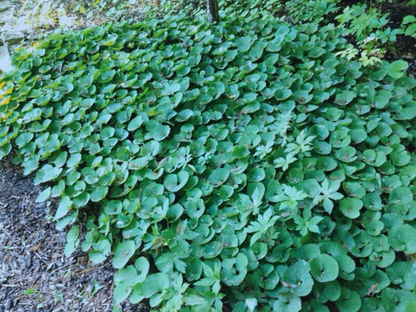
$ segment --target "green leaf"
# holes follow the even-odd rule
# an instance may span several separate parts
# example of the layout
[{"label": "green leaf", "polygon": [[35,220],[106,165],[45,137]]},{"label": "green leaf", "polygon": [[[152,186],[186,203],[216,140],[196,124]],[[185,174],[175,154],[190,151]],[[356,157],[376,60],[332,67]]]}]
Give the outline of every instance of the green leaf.
[{"label": "green leaf", "polygon": [[81,162],[82,156],[81,154],[74,154],[68,159],[67,164],[67,165],[69,168],[79,166],[77,165]]},{"label": "green leaf", "polygon": [[27,289],[23,292],[23,294],[28,296],[33,295],[36,293],[35,289],[29,288]]},{"label": "green leaf", "polygon": [[134,241],[126,240],[128,241],[124,241],[117,245],[114,256],[113,261],[113,267],[117,269],[123,268],[134,254],[136,250],[135,244]]},{"label": "green leaf", "polygon": [[6,145],[1,146],[0,151],[0,159],[2,159],[7,155],[9,154],[12,148],[12,145],[9,143],[4,144]]},{"label": "green leaf", "polygon": [[139,170],[145,167],[151,159],[149,156],[145,156],[143,157],[139,157],[141,158],[134,159],[129,163],[128,168],[131,170]]},{"label": "green leaf", "polygon": [[396,79],[398,79],[402,77],[405,73],[408,67],[408,63],[402,60],[398,60],[390,64],[386,67],[388,75],[393,78]]},{"label": "green leaf", "polygon": [[93,250],[89,252],[89,257],[92,262],[96,264],[103,262],[111,251],[111,246],[110,242],[106,239],[102,237],[101,237],[99,241],[97,243],[93,244]]},{"label": "green leaf", "polygon": [[35,103],[39,106],[44,106],[48,104],[52,97],[51,95],[45,95],[47,96],[42,96],[38,98],[37,98]]},{"label": "green leaf", "polygon": [[357,144],[364,142],[367,137],[367,134],[365,130],[363,129],[355,129],[351,131],[350,130],[349,134],[352,140],[353,141]]},{"label": "green leaf", "polygon": [[219,186],[226,182],[230,174],[230,172],[228,169],[224,168],[216,168],[218,169],[214,169],[209,175],[207,181],[216,186]]},{"label": "green leaf", "polygon": [[273,305],[273,310],[275,311],[290,312],[297,312],[301,310],[302,308],[302,303],[300,298],[296,296],[289,296],[289,298],[285,298],[279,299],[276,300]]},{"label": "green leaf", "polygon": [[136,130],[142,125],[143,121],[142,117],[139,114],[138,116],[131,120],[128,125],[127,130],[131,132]]},{"label": "green leaf", "polygon": [[394,284],[399,285],[403,289],[414,290],[416,283],[416,275],[414,271],[412,266],[412,262],[408,261],[400,261],[394,263],[386,269],[386,272],[390,281]]},{"label": "green leaf", "polygon": [[158,122],[154,120],[150,120],[146,125],[146,130],[148,130],[152,138],[156,141],[161,141],[165,139],[169,134],[171,130],[169,126],[164,126]]},{"label": "green leaf", "polygon": [[131,292],[134,286],[137,282],[137,270],[131,265],[121,269],[114,274],[114,281],[116,286],[114,290],[114,301],[118,304],[127,299]]},{"label": "green leaf", "polygon": [[136,279],[136,282],[139,283],[143,282],[148,274],[150,267],[150,265],[148,259],[144,257],[139,257],[135,262],[134,266],[139,274]]},{"label": "green leaf", "polygon": [[108,192],[108,187],[97,187],[91,194],[91,201],[96,202],[98,202],[105,198]]},{"label": "green leaf", "polygon": [[315,296],[321,303],[325,303],[328,301],[335,301],[339,299],[341,295],[341,288],[340,284],[336,281],[332,281],[334,282],[316,283],[314,285],[313,292]]},{"label": "green leaf", "polygon": [[87,88],[89,88],[92,84],[94,80],[94,77],[92,75],[88,75],[83,77],[79,80],[79,86]]},{"label": "green leaf", "polygon": [[66,236],[67,244],[66,242],[64,253],[66,257],[68,257],[75,251],[78,246],[80,242],[79,237],[79,230],[78,226],[74,225],[68,232]]},{"label": "green leaf", "polygon": [[258,303],[256,298],[247,298],[245,301],[245,305],[250,311],[254,311],[254,310],[256,307]]},{"label": "green leaf", "polygon": [[416,229],[408,224],[404,224],[393,228],[389,230],[388,236],[389,242],[394,250],[398,251],[402,251],[406,254],[412,254],[416,253]]},{"label": "green leaf", "polygon": [[338,105],[343,106],[347,105],[352,102],[352,100],[356,97],[356,93],[352,91],[344,91],[336,95],[335,102]]},{"label": "green leaf", "polygon": [[236,146],[235,146],[232,152],[232,156],[238,159],[239,158],[243,158],[249,155],[250,153],[247,147],[238,145]]},{"label": "green leaf", "polygon": [[341,290],[341,297],[335,302],[336,306],[340,312],[357,312],[361,307],[361,299],[359,295],[355,292],[343,287]]},{"label": "green leaf", "polygon": [[116,71],[114,70],[110,70],[106,71],[102,74],[100,78],[102,82],[108,82],[112,80],[115,75]]},{"label": "green leaf", "polygon": [[116,34],[110,34],[104,39],[99,41],[99,44],[103,46],[110,46],[114,45],[118,37],[118,35]]},{"label": "green leaf", "polygon": [[409,155],[407,151],[394,151],[396,152],[392,152],[389,156],[395,166],[403,166],[407,165],[410,161],[411,159],[411,155]]},{"label": "green leaf", "polygon": [[177,174],[171,174],[167,175],[164,181],[164,185],[167,190],[171,192],[177,192],[185,186],[189,179],[189,174],[186,170],[182,170]]},{"label": "green leaf", "polygon": [[87,108],[93,107],[91,106],[95,103],[95,99],[93,98],[86,98],[81,101],[79,105],[84,108],[89,109]]},{"label": "green leaf", "polygon": [[365,196],[366,192],[364,188],[358,183],[354,182],[345,182],[344,184],[343,182],[343,187],[347,194],[352,197],[361,198],[364,196]]},{"label": "green leaf", "polygon": [[283,287],[285,287],[287,291],[290,291],[293,295],[301,297],[309,295],[311,293],[313,285],[313,280],[310,274],[310,267],[308,263],[303,261],[298,261],[293,264],[285,271],[283,275],[282,282]]},{"label": "green leaf", "polygon": [[336,280],[338,276],[339,272],[339,268],[337,263],[334,258],[330,256],[325,254],[321,254],[315,258],[310,261],[311,273],[314,279],[322,283]]},{"label": "green leaf", "polygon": [[161,292],[170,286],[170,282],[167,274],[161,273],[156,273],[148,275],[144,282],[136,285],[133,289],[132,293],[129,298],[130,302],[134,304],[140,302],[145,298],[150,298],[155,295]]},{"label": "green leaf", "polygon": [[170,272],[172,270],[174,266],[174,255],[170,253],[165,253],[158,257],[157,259],[155,263],[155,264],[159,271],[166,273]]},{"label": "green leaf", "polygon": [[340,201],[340,209],[343,214],[347,217],[351,219],[355,219],[359,217],[360,215],[360,211],[363,206],[363,202],[360,199],[356,198],[345,198]]},{"label": "green leaf", "polygon": [[221,279],[226,285],[231,286],[236,286],[241,284],[247,274],[247,270],[248,260],[245,254],[239,253],[236,258],[228,259],[223,260],[222,265],[223,269],[221,272]]},{"label": "green leaf", "polygon": [[413,199],[413,194],[411,190],[409,188],[405,187],[397,187],[393,189],[389,195],[389,202],[393,204],[403,203],[407,203],[412,201]]},{"label": "green leaf", "polygon": [[63,197],[59,205],[54,218],[56,220],[60,219],[66,215],[70,210],[72,206],[73,202],[71,201],[69,196],[64,196],[66,197]]},{"label": "green leaf", "polygon": [[51,187],[47,187],[49,188],[44,189],[38,196],[35,201],[36,202],[43,202],[47,200],[48,199],[49,199],[51,192]]},{"label": "green leaf", "polygon": [[250,57],[252,61],[257,61],[262,56],[264,49],[267,45],[266,43],[262,42],[259,41],[259,42],[254,43],[249,52],[249,57]]},{"label": "green leaf", "polygon": [[108,93],[112,93],[115,89],[118,86],[115,84],[107,84],[101,89],[101,93],[105,94]]},{"label": "green leaf", "polygon": [[171,95],[177,92],[181,89],[181,85],[180,84],[175,82],[169,83],[166,82],[163,86],[163,88],[161,91],[161,96],[166,96]]},{"label": "green leaf", "polygon": [[27,144],[28,143],[33,139],[34,135],[33,133],[22,133],[17,137],[15,141],[16,145],[20,148]]},{"label": "green leaf", "polygon": [[122,208],[122,202],[117,200],[112,200],[108,202],[109,203],[105,206],[104,210],[107,215],[117,215],[121,214]]},{"label": "green leaf", "polygon": [[54,167],[48,164],[46,165],[44,165],[36,174],[36,180],[40,181],[41,183],[48,182],[57,178],[62,171],[64,169],[60,168]]}]

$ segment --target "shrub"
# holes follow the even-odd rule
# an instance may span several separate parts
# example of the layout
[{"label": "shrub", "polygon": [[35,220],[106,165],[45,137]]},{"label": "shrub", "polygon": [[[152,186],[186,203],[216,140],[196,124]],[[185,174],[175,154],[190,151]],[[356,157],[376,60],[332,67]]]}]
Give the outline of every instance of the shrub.
[{"label": "shrub", "polygon": [[347,35],[350,35],[358,48],[350,47],[343,51],[339,51],[339,55],[351,59],[360,54],[359,60],[362,61],[364,66],[372,66],[380,62],[388,50],[392,50],[392,45],[396,40],[396,36],[399,32],[399,29],[392,29],[388,27],[390,19],[388,14],[382,14],[378,9],[374,8],[371,2],[369,8],[364,4],[359,4],[344,8],[343,13],[336,17],[340,24],[339,27],[344,28]]},{"label": "shrub", "polygon": [[78,227],[74,224],[87,207],[96,205],[96,213],[89,217],[83,248],[95,264],[111,256],[116,269],[114,297],[117,303],[128,298],[133,304],[149,298],[149,305],[164,311],[221,311],[224,304],[236,311],[328,311],[334,304],[339,311],[403,311],[415,301],[416,276],[411,258],[416,252],[416,204],[414,200],[416,169],[414,146],[416,103],[413,99],[416,81],[405,74],[407,63],[400,61],[390,64],[383,61],[377,69],[363,68],[360,62],[349,62],[334,55],[346,47],[346,41],[332,25],[319,28],[313,24],[290,26],[271,17],[252,19],[225,18],[217,25],[190,20],[184,14],[137,23],[121,22],[61,35],[52,35],[32,52],[21,50],[13,56],[17,69],[4,77],[2,84],[0,144],[2,158],[15,147],[14,163],[23,165],[26,174],[35,173],[34,184],[50,183],[37,200],[42,201],[52,197],[62,198],[55,216],[59,230],[73,225],[67,236],[66,254],[70,254],[80,243]]}]

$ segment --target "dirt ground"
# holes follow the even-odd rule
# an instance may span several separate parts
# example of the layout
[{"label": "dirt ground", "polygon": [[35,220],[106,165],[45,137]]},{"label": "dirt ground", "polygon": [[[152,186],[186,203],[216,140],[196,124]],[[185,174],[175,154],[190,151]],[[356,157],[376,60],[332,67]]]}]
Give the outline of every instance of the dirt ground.
[{"label": "dirt ground", "polygon": [[[19,169],[11,164],[10,157],[0,162],[0,312],[13,311],[63,311],[104,312],[112,310],[113,269],[109,261],[97,266],[90,265],[86,254],[78,250],[69,258],[65,257],[63,253],[65,242],[65,232],[56,231],[54,224],[48,221],[48,216],[54,215],[57,206],[56,202],[34,203],[41,188],[33,185],[33,176],[24,176]],[[120,309],[126,312],[146,311],[143,306],[131,307],[127,302]],[[82,224],[79,224],[81,232],[83,232]]]}]

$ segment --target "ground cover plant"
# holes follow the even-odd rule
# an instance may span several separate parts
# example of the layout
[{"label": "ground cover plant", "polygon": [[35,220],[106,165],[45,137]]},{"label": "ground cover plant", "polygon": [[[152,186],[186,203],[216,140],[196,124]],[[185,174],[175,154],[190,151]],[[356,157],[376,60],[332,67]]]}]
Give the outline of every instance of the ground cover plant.
[{"label": "ground cover plant", "polygon": [[[183,13],[135,23],[125,21],[65,34],[54,34],[31,51],[20,50],[13,56],[17,69],[2,78],[0,106],[0,158],[14,151],[14,163],[22,165],[26,174],[34,173],[34,184],[47,184],[37,201],[60,197],[60,204],[54,218],[59,229],[68,228],[66,254],[70,254],[80,246],[96,264],[110,257],[116,269],[114,297],[116,304],[126,299],[134,303],[149,300],[150,306],[163,311],[220,311],[227,307],[237,311],[374,311],[414,311],[416,276],[412,259],[416,251],[416,203],[414,199],[416,170],[414,147],[416,104],[414,97],[416,80],[406,76],[407,62],[400,61],[364,68],[361,62],[336,57],[336,53],[349,47],[341,30],[332,25],[320,27],[315,23],[291,25],[254,8],[223,15],[222,21],[215,25]],[[85,238],[81,243],[77,221],[84,212],[89,214]]]}]

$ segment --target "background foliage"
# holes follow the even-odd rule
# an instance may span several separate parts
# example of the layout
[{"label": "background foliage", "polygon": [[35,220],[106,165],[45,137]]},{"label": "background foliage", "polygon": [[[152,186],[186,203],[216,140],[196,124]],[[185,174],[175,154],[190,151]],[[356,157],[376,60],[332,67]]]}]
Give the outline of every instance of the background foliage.
[{"label": "background foliage", "polygon": [[[54,219],[59,229],[69,228],[65,253],[69,256],[79,245],[95,264],[110,256],[116,269],[114,299],[118,303],[128,298],[133,303],[148,299],[150,306],[165,311],[221,311],[225,306],[237,311],[327,311],[334,306],[340,311],[410,311],[414,308],[416,279],[412,258],[416,251],[416,203],[414,199],[416,170],[414,147],[416,104],[414,100],[415,79],[406,76],[407,62],[380,62],[367,69],[361,62],[338,57],[337,53],[349,47],[343,30],[331,24],[322,27],[318,21],[293,25],[268,13],[274,3],[257,1],[238,7],[229,6],[222,14],[222,20],[217,26],[205,22],[202,9],[193,12],[193,20],[183,6],[178,16],[167,9],[161,18],[150,18],[140,22],[123,21],[69,33],[51,35],[32,52],[21,49],[12,57],[17,69],[4,77],[1,83],[0,158],[14,150],[14,162],[23,166],[26,174],[34,173],[34,184],[50,183],[37,199],[62,198]],[[80,213],[89,212],[88,232],[81,244],[77,222]]]}]

